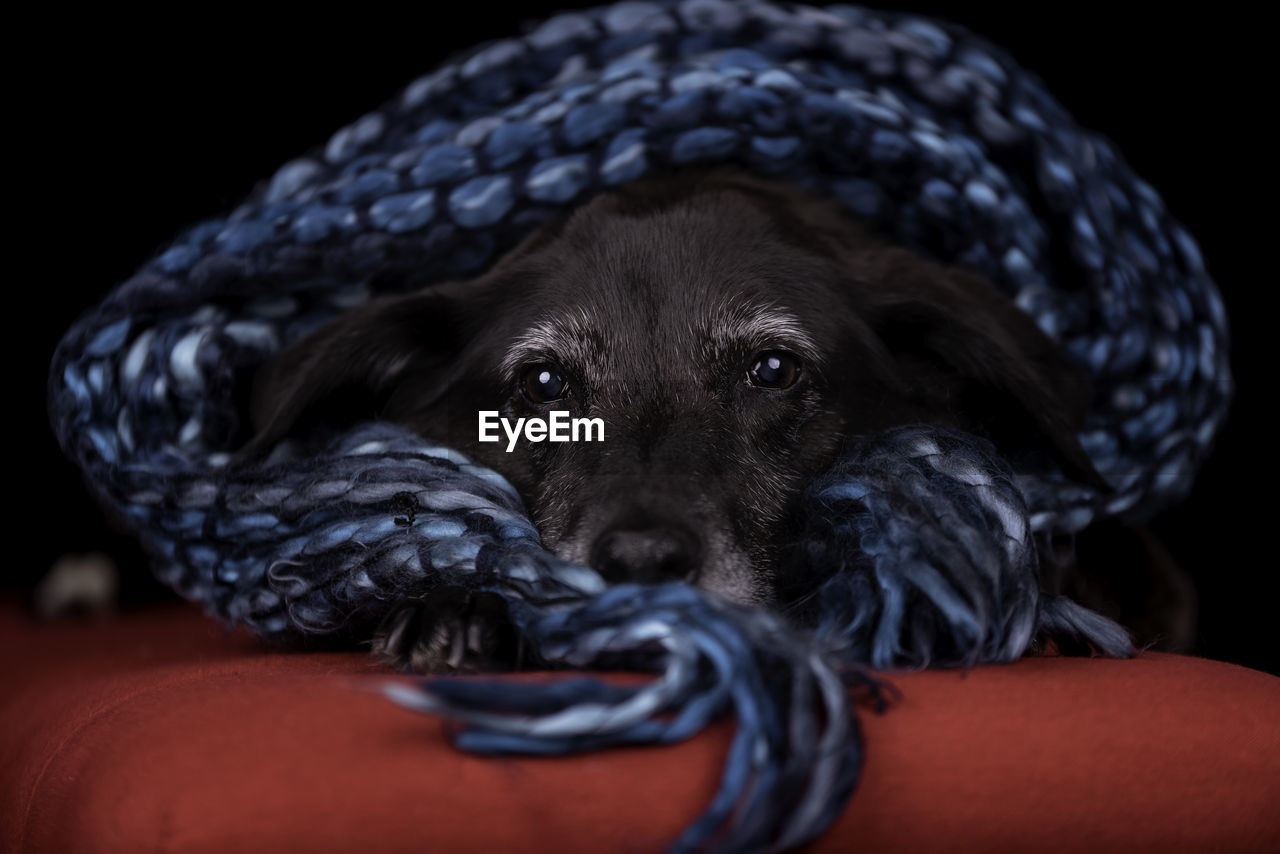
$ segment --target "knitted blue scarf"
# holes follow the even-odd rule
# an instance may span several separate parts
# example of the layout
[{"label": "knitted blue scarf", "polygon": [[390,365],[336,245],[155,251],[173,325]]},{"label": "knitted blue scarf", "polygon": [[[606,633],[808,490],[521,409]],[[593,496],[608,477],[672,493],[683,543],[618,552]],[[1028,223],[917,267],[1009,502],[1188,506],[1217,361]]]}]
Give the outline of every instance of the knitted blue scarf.
[{"label": "knitted blue scarf", "polygon": [[[1223,307],[1194,242],[1105,140],[1079,129],[1036,80],[994,47],[953,25],[853,8],[692,0],[623,4],[555,17],[522,37],[485,45],[442,67],[279,171],[230,214],[191,228],[72,327],[55,353],[49,390],[56,435],[104,503],[141,536],[163,580],[219,617],[272,638],[328,636],[365,641],[393,603],[446,583],[505,596],[524,641],[551,667],[651,672],[652,681],[624,687],[581,676],[536,685],[440,678],[386,688],[401,703],[463,722],[457,744],[475,752],[561,753],[684,739],[727,712],[738,722],[717,796],[674,849],[781,850],[812,839],[831,823],[856,787],[862,754],[850,688],[882,691],[862,669],[1012,661],[1038,638],[1118,656],[1130,653],[1128,637],[1113,623],[1039,588],[1038,549],[1048,535],[1078,532],[1097,518],[1141,519],[1185,493],[1218,428],[1231,393]],[[243,465],[230,455],[248,436],[242,403],[248,376],[270,355],[336,315],[405,281],[474,276],[534,226],[611,187],[671,168],[731,163],[832,196],[884,235],[923,254],[985,274],[1091,375],[1096,393],[1080,442],[1114,489],[1104,493],[1052,470],[1018,471],[977,437],[920,427],[901,429],[858,445],[805,493],[805,524],[787,570],[814,575],[813,621],[799,627],[768,611],[735,606],[682,584],[607,587],[595,572],[547,553],[510,484],[455,451],[386,423],[363,424],[323,445],[285,441],[266,460]]]}]

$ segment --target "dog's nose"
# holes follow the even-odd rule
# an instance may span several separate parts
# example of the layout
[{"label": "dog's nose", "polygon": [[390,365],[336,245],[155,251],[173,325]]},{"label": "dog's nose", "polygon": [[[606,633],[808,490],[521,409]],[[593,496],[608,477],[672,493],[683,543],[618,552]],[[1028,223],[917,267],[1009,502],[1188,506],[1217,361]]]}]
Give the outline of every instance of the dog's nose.
[{"label": "dog's nose", "polygon": [[605,532],[596,540],[593,551],[593,564],[607,581],[651,583],[674,580],[694,581],[698,571],[701,548],[698,538],[685,527],[674,525],[661,525],[636,529],[616,529]]}]

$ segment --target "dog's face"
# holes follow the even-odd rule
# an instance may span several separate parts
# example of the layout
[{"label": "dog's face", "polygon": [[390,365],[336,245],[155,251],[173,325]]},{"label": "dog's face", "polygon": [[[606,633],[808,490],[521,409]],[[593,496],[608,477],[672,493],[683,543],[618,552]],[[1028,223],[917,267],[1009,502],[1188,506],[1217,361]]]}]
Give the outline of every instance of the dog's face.
[{"label": "dog's face", "polygon": [[[942,266],[873,239],[832,206],[793,189],[733,173],[650,179],[596,199],[533,235],[479,279],[371,302],[323,328],[278,356],[260,375],[255,391],[256,447],[263,447],[311,420],[389,419],[457,448],[507,476],[521,493],[548,549],[593,566],[611,581],[684,579],[740,602],[769,602],[774,596],[776,557],[791,527],[802,485],[825,469],[844,441],[907,423],[931,423],[984,433],[1011,456],[1053,456],[1070,474],[1096,478],[1075,437],[1087,398],[1084,384],[1032,322],[982,278]],[[553,411],[602,420],[605,440],[569,442],[479,441],[478,413],[497,410],[504,419],[548,418]]]}]

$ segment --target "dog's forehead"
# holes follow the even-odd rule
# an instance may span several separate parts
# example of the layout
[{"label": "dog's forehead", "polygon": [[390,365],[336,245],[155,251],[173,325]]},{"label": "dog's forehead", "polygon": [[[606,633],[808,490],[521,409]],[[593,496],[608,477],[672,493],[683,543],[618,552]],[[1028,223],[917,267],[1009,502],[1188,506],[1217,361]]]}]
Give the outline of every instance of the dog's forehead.
[{"label": "dog's forehead", "polygon": [[673,204],[617,210],[617,203],[595,202],[570,219],[553,254],[553,267],[546,279],[546,295],[560,305],[578,305],[590,316],[626,321],[633,319],[680,321],[683,327],[718,325],[729,319],[741,323],[746,317],[764,314],[769,306],[780,309],[794,302],[804,303],[820,277],[813,273],[820,260],[780,238],[776,213],[769,213],[739,192],[700,194]]},{"label": "dog's forehead", "polygon": [[751,356],[743,350],[787,349],[820,364],[845,320],[830,257],[797,240],[785,200],[775,205],[738,191],[715,191],[657,201],[602,197],[587,204],[540,238],[521,262],[517,329],[509,329],[502,366],[510,377],[521,365],[552,358],[607,379],[687,373],[690,365]]},{"label": "dog's forehead", "polygon": [[713,276],[765,258],[774,250],[780,211],[766,212],[757,201],[739,192],[723,191],[703,193],[666,203],[652,202],[638,203],[605,196],[582,209],[566,223],[564,234],[579,250],[576,255],[587,265],[606,268],[627,267],[642,259],[654,267],[682,277]]}]

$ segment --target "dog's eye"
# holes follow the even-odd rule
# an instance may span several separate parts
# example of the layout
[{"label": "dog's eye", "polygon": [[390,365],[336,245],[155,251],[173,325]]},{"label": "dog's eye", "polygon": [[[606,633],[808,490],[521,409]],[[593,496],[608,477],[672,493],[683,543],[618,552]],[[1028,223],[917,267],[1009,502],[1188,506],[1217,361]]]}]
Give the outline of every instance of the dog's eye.
[{"label": "dog's eye", "polygon": [[748,379],[754,386],[771,389],[786,389],[795,383],[800,373],[800,364],[798,358],[791,354],[783,351],[767,351],[757,355],[753,360],[752,366],[748,372]]},{"label": "dog's eye", "polygon": [[567,379],[559,368],[550,364],[538,364],[530,367],[524,371],[520,383],[521,392],[531,403],[540,404],[547,403],[564,397],[569,389]]}]

